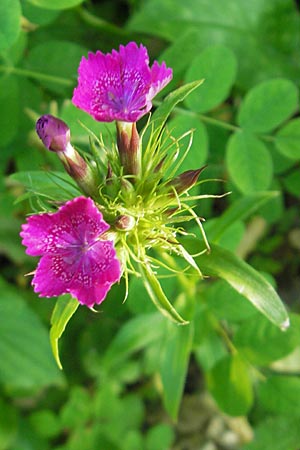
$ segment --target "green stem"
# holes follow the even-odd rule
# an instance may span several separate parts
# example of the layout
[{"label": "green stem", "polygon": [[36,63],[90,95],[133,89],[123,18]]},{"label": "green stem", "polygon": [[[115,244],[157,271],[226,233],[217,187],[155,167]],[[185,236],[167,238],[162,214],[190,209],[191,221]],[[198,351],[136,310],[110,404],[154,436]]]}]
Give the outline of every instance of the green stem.
[{"label": "green stem", "polygon": [[9,74],[13,74],[32,78],[34,79],[52,82],[66,86],[73,86],[73,81],[69,79],[61,77],[50,75],[49,75],[42,73],[21,68],[19,68],[11,66],[6,66],[0,65],[0,73],[3,72]]},{"label": "green stem", "polygon": [[106,32],[119,35],[122,36],[128,36],[128,32],[124,29],[110,23],[97,16],[96,16],[91,13],[86,9],[82,7],[79,7],[78,10],[80,16],[83,21],[92,26],[100,29]]},{"label": "green stem", "polygon": [[[238,126],[232,124],[212,117],[197,113],[194,112],[183,108],[177,107],[175,107],[174,110],[176,112],[184,113],[184,114],[199,118],[202,122],[228,130],[234,132],[242,131],[242,128]],[[259,137],[263,140],[267,142],[274,142],[276,138],[274,136],[268,135],[259,135]],[[158,107],[161,102],[155,102],[154,100],[153,104]]]}]

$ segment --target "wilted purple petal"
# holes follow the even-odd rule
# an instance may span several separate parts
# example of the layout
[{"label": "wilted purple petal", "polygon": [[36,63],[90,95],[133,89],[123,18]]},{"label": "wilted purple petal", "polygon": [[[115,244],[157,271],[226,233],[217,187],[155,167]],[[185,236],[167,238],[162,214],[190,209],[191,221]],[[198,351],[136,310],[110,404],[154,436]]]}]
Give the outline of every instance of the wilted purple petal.
[{"label": "wilted purple petal", "polygon": [[82,109],[99,121],[109,122],[114,120],[119,121],[135,122],[150,110],[152,98],[172,79],[172,70],[166,68],[165,63],[160,66],[156,61],[150,70],[147,49],[141,44],[139,48],[135,42],[131,42],[124,46],[120,46],[119,51],[113,50],[111,54],[104,54],[100,51],[89,53],[87,59],[83,57],[80,63],[79,70],[78,86],[75,88],[72,101],[78,107]]},{"label": "wilted purple petal", "polygon": [[102,215],[90,198],[79,197],[66,203],[55,213],[45,213],[29,217],[27,223],[23,225],[21,235],[23,239],[22,243],[27,247],[27,253],[41,257],[32,282],[35,291],[42,296],[49,297],[69,293],[77,298],[79,302],[90,307],[103,301],[112,284],[119,280],[121,275],[121,267],[116,255],[113,242],[100,237],[110,227],[103,219]]}]

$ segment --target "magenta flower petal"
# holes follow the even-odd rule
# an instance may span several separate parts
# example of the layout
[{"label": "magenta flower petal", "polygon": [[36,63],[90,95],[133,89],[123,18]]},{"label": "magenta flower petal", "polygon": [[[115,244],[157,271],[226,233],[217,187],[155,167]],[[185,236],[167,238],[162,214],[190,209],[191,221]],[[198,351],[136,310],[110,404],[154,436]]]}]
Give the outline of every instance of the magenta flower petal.
[{"label": "magenta flower petal", "polygon": [[72,294],[81,303],[90,307],[103,301],[112,284],[120,280],[121,272],[121,265],[116,256],[113,242],[105,239],[102,235],[109,227],[94,203],[90,198],[79,197],[66,203],[56,213],[45,213],[29,217],[26,224],[22,228],[21,235],[23,239],[22,243],[27,247],[27,253],[34,256],[41,256],[32,283],[36,292],[45,297],[50,297],[68,293]]},{"label": "magenta flower petal", "polygon": [[87,59],[83,57],[80,63],[79,70],[78,86],[75,88],[72,101],[76,106],[90,114],[98,121],[110,122],[115,120],[120,121],[135,122],[150,110],[152,98],[172,79],[172,70],[166,68],[165,62],[161,66],[155,61],[151,70],[149,66],[149,60],[147,49],[141,44],[139,48],[135,42],[131,42],[124,46],[120,46],[119,51],[113,50],[111,54],[104,54],[100,51],[89,53]]},{"label": "magenta flower petal", "polygon": [[29,216],[26,223],[22,225],[22,230],[20,235],[23,239],[22,244],[27,247],[26,250],[26,254],[33,256],[40,256],[51,251],[52,245],[54,245],[55,250],[55,242],[57,238],[55,231],[56,227],[59,225],[60,221],[58,217],[50,213],[44,213],[44,214]]},{"label": "magenta flower petal", "polygon": [[151,69],[152,83],[148,96],[150,100],[157,95],[158,92],[160,91],[171,81],[172,77],[172,69],[166,67],[166,65],[164,61],[160,66],[155,60]]}]

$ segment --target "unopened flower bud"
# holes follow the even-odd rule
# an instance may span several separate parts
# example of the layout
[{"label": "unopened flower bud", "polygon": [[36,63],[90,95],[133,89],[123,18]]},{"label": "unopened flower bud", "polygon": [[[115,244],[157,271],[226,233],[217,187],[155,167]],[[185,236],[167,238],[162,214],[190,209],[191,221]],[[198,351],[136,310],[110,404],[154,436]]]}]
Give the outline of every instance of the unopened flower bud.
[{"label": "unopened flower bud", "polygon": [[62,162],[67,173],[73,178],[84,193],[94,198],[98,196],[98,191],[97,189],[98,183],[96,175],[94,171],[73,147],[70,142],[70,130],[66,123],[59,119],[51,115],[44,115],[39,118],[36,124],[36,131],[46,148],[56,153]]},{"label": "unopened flower bud", "polygon": [[136,123],[124,122],[117,122],[117,144],[124,175],[132,175],[137,176],[140,174],[141,166],[141,161],[140,140],[138,132],[137,133]]},{"label": "unopened flower bud", "polygon": [[180,194],[188,190],[195,185],[201,172],[205,169],[206,166],[202,166],[204,167],[194,170],[188,170],[179,175],[172,180],[168,183],[169,186],[173,186],[178,194]]},{"label": "unopened flower bud", "polygon": [[67,124],[63,121],[51,115],[42,115],[38,120],[36,124],[36,130],[39,137],[42,141],[46,148],[52,151],[57,152],[61,152],[65,151],[67,147],[70,142],[70,130]]},{"label": "unopened flower bud", "polygon": [[114,225],[118,230],[125,231],[129,231],[133,229],[135,225],[135,220],[132,216],[124,215],[120,215],[116,220]]}]

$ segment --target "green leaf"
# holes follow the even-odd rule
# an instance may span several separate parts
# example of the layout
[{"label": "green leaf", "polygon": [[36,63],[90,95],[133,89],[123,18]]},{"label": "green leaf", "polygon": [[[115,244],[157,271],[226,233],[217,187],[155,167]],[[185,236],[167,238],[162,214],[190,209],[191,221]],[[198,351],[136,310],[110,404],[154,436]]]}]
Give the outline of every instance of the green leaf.
[{"label": "green leaf", "polygon": [[159,60],[160,62],[165,61],[166,65],[173,69],[173,77],[170,83],[164,88],[163,92],[170,92],[180,85],[184,76],[185,70],[189,67],[192,60],[194,59],[195,55],[202,51],[203,47],[200,41],[197,31],[189,28],[185,32],[178,34],[176,40],[160,55]]},{"label": "green leaf", "polygon": [[237,69],[237,63],[234,53],[228,48],[221,45],[208,47],[194,58],[186,74],[185,81],[189,82],[200,77],[204,78],[203,90],[191,93],[185,102],[192,111],[199,113],[207,112],[222,103],[228,96],[231,88],[235,80]]},{"label": "green leaf", "polygon": [[229,355],[217,363],[206,375],[208,388],[221,409],[227,414],[234,416],[246,415],[253,403],[253,394],[251,381],[250,379],[248,365],[237,353],[233,355]]},{"label": "green leaf", "polygon": [[36,315],[29,308],[20,296],[17,291],[12,288],[0,278],[1,295],[0,310],[0,357],[1,361],[0,372],[0,379],[2,384],[7,387],[14,389],[35,390],[43,388],[50,385],[62,385],[63,379],[54,362],[51,353],[47,332]]},{"label": "green leaf", "polygon": [[156,135],[159,135],[162,129],[170,114],[178,103],[183,101],[191,92],[197,88],[202,84],[204,80],[202,79],[191,82],[180,87],[168,95],[154,113],[148,126],[151,131],[152,124],[154,127]]},{"label": "green leaf", "polygon": [[146,347],[153,342],[157,341],[159,342],[164,332],[166,322],[162,315],[156,312],[156,313],[140,315],[125,323],[119,331],[108,348],[103,361],[103,365],[110,368],[121,363],[125,359],[135,352],[140,350]]},{"label": "green leaf", "polygon": [[52,1],[46,0],[29,0],[32,4],[41,8],[49,9],[60,10],[71,8],[80,4],[85,0],[50,0]]},{"label": "green leaf", "polygon": [[278,150],[285,156],[293,160],[298,160],[300,157],[300,119],[298,118],[290,121],[277,132],[275,140],[275,144]]},{"label": "green leaf", "polygon": [[256,314],[256,310],[250,302],[246,302],[243,296],[230,286],[227,282],[221,280],[213,284],[206,294],[207,304],[211,311],[213,311],[215,317],[221,320],[227,320],[233,322],[237,322],[242,321]]},{"label": "green leaf", "polygon": [[8,49],[16,40],[20,31],[21,19],[21,8],[19,0],[1,0],[0,5],[0,53]]},{"label": "green leaf", "polygon": [[[274,288],[266,280],[262,275],[245,262],[241,260],[229,251],[224,249],[217,245],[211,244],[211,252],[199,256],[195,256],[194,258],[204,275],[212,276],[216,276],[226,281],[236,290],[247,299],[263,314],[272,322],[277,326],[284,330],[289,327],[289,319],[285,308]],[[195,254],[203,250],[203,245],[196,238],[182,238],[182,243],[191,254]]]},{"label": "green leaf", "polygon": [[66,201],[80,195],[80,192],[74,183],[71,177],[63,172],[30,171],[26,172],[19,172],[10,176],[11,180],[21,183],[29,192],[29,196],[40,195],[56,201]]},{"label": "green leaf", "polygon": [[139,268],[143,281],[145,287],[151,300],[161,313],[169,319],[178,324],[184,325],[188,324],[188,321],[184,320],[169,301],[163,291],[159,282],[148,264],[144,264],[139,266]]},{"label": "green leaf", "polygon": [[268,191],[264,192],[258,192],[248,195],[242,197],[237,200],[230,205],[223,214],[214,221],[213,226],[210,227],[208,235],[210,242],[218,243],[220,239],[224,233],[231,225],[237,221],[246,219],[259,209],[259,208],[270,200],[278,196],[280,192],[276,191]]},{"label": "green leaf", "polygon": [[8,145],[14,138],[18,130],[19,122],[20,111],[19,94],[19,87],[18,80],[13,76],[6,76],[1,78],[0,79],[0,103],[2,106],[0,110],[0,147]]},{"label": "green leaf", "polygon": [[262,316],[256,315],[243,323],[234,335],[234,344],[238,349],[251,363],[261,365],[266,365],[278,360],[292,352],[299,343],[299,319],[297,316],[291,315],[291,325],[287,331],[283,333],[274,325],[267,320]]},{"label": "green leaf", "polygon": [[[247,88],[264,79],[278,76],[290,78],[299,83],[299,40],[300,34],[299,17],[293,0],[254,0],[250,2],[243,0],[201,0],[175,0],[162,2],[161,0],[149,0],[142,3],[130,20],[128,24],[129,29],[156,36],[162,37],[169,42],[177,41],[179,35],[185,34],[189,30],[196,31],[202,48],[220,43],[229,46],[235,53],[239,62],[238,84]],[[180,53],[177,59],[181,59]]]},{"label": "green leaf", "polygon": [[290,193],[296,197],[300,198],[300,184],[299,169],[298,167],[283,178],[283,184],[286,190]]},{"label": "green leaf", "polygon": [[[39,25],[46,25],[50,23],[56,19],[61,12],[58,10],[51,9],[47,9],[46,10],[47,6],[43,9],[39,7],[34,5],[32,1],[28,0],[22,0],[22,5],[23,15],[32,23]],[[53,2],[48,2],[49,8],[51,8],[51,3]]]},{"label": "green leaf", "polygon": [[299,448],[300,436],[299,418],[287,417],[283,416],[270,417],[260,423],[258,427],[254,429],[254,438],[252,442],[244,446],[243,445],[243,450],[265,450],[269,449],[276,450],[293,450]]},{"label": "green leaf", "polygon": [[[168,122],[168,128],[171,132],[171,135],[176,138],[180,137],[189,130],[193,130],[193,140],[190,149],[180,167],[179,173],[181,173],[187,170],[196,169],[204,165],[207,159],[208,151],[208,136],[206,128],[198,118],[192,117],[188,114],[180,113],[173,119]],[[180,141],[181,148],[181,153],[183,154],[187,147],[190,136],[188,135]]]},{"label": "green leaf", "polygon": [[[83,55],[87,54],[87,50],[82,46],[72,42],[55,40],[48,40],[48,41],[40,43],[31,49],[26,60],[26,69],[43,74],[41,75],[40,82],[42,86],[53,91],[58,94],[72,93],[70,89],[76,82],[78,66]],[[55,77],[54,81],[49,81],[42,76],[45,75]],[[62,60],[64,63],[62,72]],[[47,1],[48,7],[51,3]],[[69,58],[65,58],[67,54]]]},{"label": "green leaf", "polygon": [[58,342],[64,331],[67,324],[76,311],[79,305],[78,300],[73,298],[69,295],[65,295],[58,298],[53,311],[51,319],[50,340],[52,351],[55,359],[59,368],[62,369],[61,361],[59,357]]},{"label": "green leaf", "polygon": [[193,327],[191,324],[185,327],[178,327],[170,322],[167,324],[165,338],[161,341],[160,366],[159,371],[161,378],[163,389],[163,399],[166,409],[172,418],[176,420],[177,418],[179,407],[183,392],[189,360],[193,338]]},{"label": "green leaf", "polygon": [[49,409],[44,409],[33,412],[30,416],[29,421],[31,425],[34,429],[37,434],[43,437],[48,438],[52,438],[58,435],[61,431],[61,426],[60,421],[58,417],[55,412]]},{"label": "green leaf", "polygon": [[18,428],[19,422],[17,409],[16,409],[15,405],[10,404],[5,402],[1,397],[0,400],[1,419],[0,424],[0,446],[1,450],[11,449],[15,440]]},{"label": "green leaf", "polygon": [[300,417],[300,381],[299,377],[293,376],[282,376],[272,376],[258,386],[258,404],[268,412],[291,416]]},{"label": "green leaf", "polygon": [[290,80],[280,79],[269,80],[259,84],[249,91],[243,101],[238,114],[238,122],[242,127],[255,132],[269,132],[275,128],[295,113],[298,106],[298,89]]},{"label": "green leaf", "polygon": [[245,194],[249,194],[255,191],[262,191],[267,189],[270,185],[272,178],[273,170],[272,159],[268,150],[262,142],[247,130],[234,133],[230,138],[227,145],[226,162],[230,176],[233,181],[240,191]]},{"label": "green leaf", "polygon": [[152,427],[147,431],[146,440],[146,450],[160,450],[171,449],[173,441],[175,437],[175,432],[171,425],[163,424],[159,424]]}]

